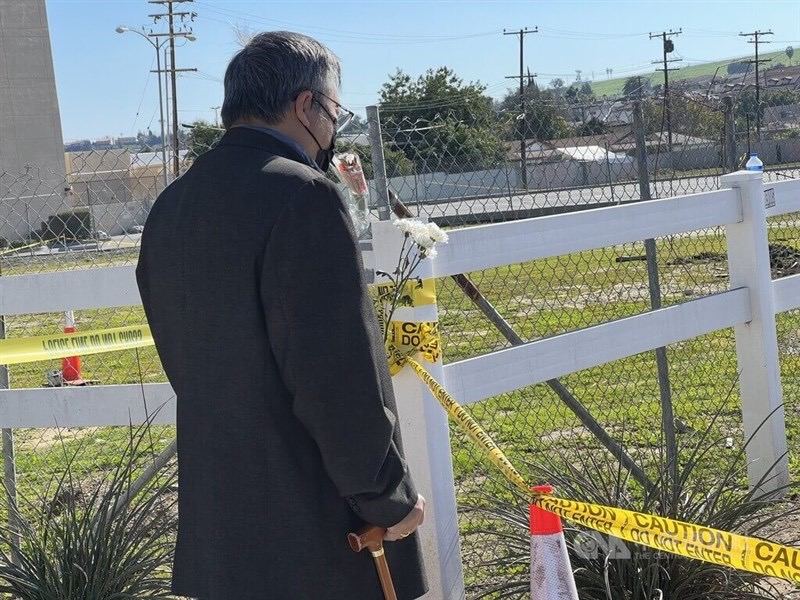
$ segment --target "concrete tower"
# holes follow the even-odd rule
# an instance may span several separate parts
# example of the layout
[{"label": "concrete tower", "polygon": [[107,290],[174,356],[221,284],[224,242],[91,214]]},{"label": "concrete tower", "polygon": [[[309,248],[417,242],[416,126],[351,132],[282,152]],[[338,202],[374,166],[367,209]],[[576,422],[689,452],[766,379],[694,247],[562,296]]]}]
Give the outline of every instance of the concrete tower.
[{"label": "concrete tower", "polygon": [[51,215],[64,210],[68,206],[64,196],[65,174],[63,142],[46,11],[45,0],[0,0],[0,236],[10,241],[24,239]]}]

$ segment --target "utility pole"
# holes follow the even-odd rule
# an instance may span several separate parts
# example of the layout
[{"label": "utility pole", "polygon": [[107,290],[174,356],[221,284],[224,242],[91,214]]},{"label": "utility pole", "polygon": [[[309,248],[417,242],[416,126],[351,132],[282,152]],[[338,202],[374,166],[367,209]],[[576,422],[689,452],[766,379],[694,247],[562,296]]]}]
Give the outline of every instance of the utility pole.
[{"label": "utility pole", "polygon": [[221,107],[222,106],[215,106],[210,108],[215,111],[215,126],[219,128],[219,114],[218,112]]},{"label": "utility pole", "polygon": [[759,44],[765,44],[771,42],[759,40],[759,36],[774,35],[771,30],[765,31],[756,30],[749,33],[740,33],[739,36],[753,38],[748,40],[748,43],[754,44],[755,54],[755,59],[746,62],[755,65],[756,106],[756,139],[761,142],[761,114],[760,91],[759,64],[764,63],[771,62],[771,59],[759,59]]},{"label": "utility pole", "polygon": [[[194,42],[194,38],[191,28],[185,29],[183,25],[187,18],[192,22],[197,15],[193,12],[178,12],[174,11],[174,5],[191,2],[195,0],[147,0],[151,4],[166,5],[167,12],[148,15],[157,23],[161,18],[167,18],[169,31],[162,33],[153,33],[148,35],[157,38],[168,37],[170,54],[170,68],[165,70],[171,75],[172,101],[173,172],[176,179],[180,173],[180,145],[178,129],[179,125],[177,103],[177,72],[198,71],[193,68],[176,68],[175,55],[175,38],[182,37]],[[181,19],[181,29],[176,31],[175,22],[176,17]]]},{"label": "utility pole", "polygon": [[527,125],[525,96],[524,53],[524,39],[525,35],[538,32],[538,26],[531,29],[526,28],[515,31],[503,31],[503,35],[515,35],[519,36],[519,76],[507,76],[506,78],[519,79],[520,104],[522,124],[520,140],[520,149],[521,181],[524,189],[528,189],[527,176],[527,166],[526,147]]},{"label": "utility pole", "polygon": [[530,72],[530,68],[528,68],[527,71],[527,83],[528,87],[530,87],[535,84],[535,78],[538,77],[538,73],[532,73]]},{"label": "utility pole", "polygon": [[[668,150],[672,152],[672,133],[671,110],[669,92],[669,71],[679,70],[676,68],[669,69],[668,63],[673,62],[678,62],[683,59],[668,59],[668,55],[674,51],[674,44],[670,36],[676,36],[682,34],[682,29],[675,31],[665,31],[659,34],[649,33],[650,39],[658,38],[662,38],[663,61],[663,67],[657,70],[663,71],[664,79],[664,106],[666,121]],[[662,61],[654,61],[653,64],[658,64]]]}]

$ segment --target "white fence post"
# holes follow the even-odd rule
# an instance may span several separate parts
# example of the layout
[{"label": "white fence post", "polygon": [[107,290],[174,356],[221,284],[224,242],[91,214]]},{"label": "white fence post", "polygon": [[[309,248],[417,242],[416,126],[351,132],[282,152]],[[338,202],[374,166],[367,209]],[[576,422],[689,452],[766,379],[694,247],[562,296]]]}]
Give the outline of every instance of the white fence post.
[{"label": "white fence post", "polygon": [[775,311],[770,263],[762,172],[739,171],[721,177],[721,187],[739,189],[742,206],[742,221],[726,226],[730,282],[731,288],[748,287],[751,302],[752,320],[735,327],[736,350],[740,375],[740,386],[745,440],[751,440],[747,449],[748,477],[751,488],[756,487],[763,476],[768,477],[759,487],[762,492],[783,492],[781,488],[789,483],[786,436],[778,351]]},{"label": "white fence post", "polygon": [[[426,520],[420,531],[430,588],[425,598],[432,600],[459,600],[465,597],[452,460],[447,415],[429,391],[427,387],[410,368],[406,368],[393,377],[393,385],[397,402],[406,458],[418,490],[427,499]],[[372,222],[374,263],[376,269],[392,273],[397,266],[404,236],[390,221]],[[414,321],[438,321],[438,310],[436,304],[409,308],[399,307],[393,316],[393,320]],[[441,358],[435,363],[423,362],[426,368],[435,379],[445,385]],[[424,279],[433,276],[431,260],[423,260],[416,274]]]}]

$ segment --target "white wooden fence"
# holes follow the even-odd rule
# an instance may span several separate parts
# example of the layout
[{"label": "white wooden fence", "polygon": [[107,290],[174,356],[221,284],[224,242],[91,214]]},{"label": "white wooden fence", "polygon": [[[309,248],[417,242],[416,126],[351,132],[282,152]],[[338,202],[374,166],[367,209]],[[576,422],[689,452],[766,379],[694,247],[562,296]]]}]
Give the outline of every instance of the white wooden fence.
[{"label": "white wooden fence", "polygon": [[[469,404],[554,378],[729,327],[735,328],[745,439],[753,437],[747,449],[748,477],[753,485],[777,463],[763,490],[775,490],[786,484],[789,477],[775,319],[776,313],[800,307],[800,274],[771,281],[766,217],[800,210],[800,179],[763,185],[761,174],[743,171],[721,177],[721,190],[596,210],[454,230],[434,261],[424,261],[423,277],[441,277],[664,236],[684,234],[711,227],[724,226],[727,235],[730,278],[729,291],[443,365],[426,365],[460,403]],[[459,598],[464,596],[449,441],[444,414],[425,386],[411,372],[403,372],[394,379],[404,430],[414,437],[406,450],[418,486],[434,506],[426,527],[426,561],[434,575],[431,598]],[[401,234],[388,223],[374,224],[375,268],[391,272],[396,266]],[[436,317],[436,305],[397,313],[397,319],[428,320]]]},{"label": "white wooden fence", "polygon": [[[646,239],[686,233],[714,226],[726,227],[730,275],[730,291],[448,364],[428,365],[433,375],[462,403],[468,404],[567,374],[728,327],[735,327],[745,437],[751,436],[769,413],[776,412],[755,435],[748,449],[748,477],[754,483],[777,461],[777,471],[766,487],[774,490],[789,480],[775,321],[775,314],[800,307],[800,274],[771,281],[765,217],[800,211],[800,179],[763,185],[760,173],[740,172],[721,177],[723,190],[542,218],[453,230],[434,261],[424,261],[422,277],[440,277]],[[425,387],[408,369],[394,378],[408,458],[419,488],[430,502],[431,512],[423,532],[423,542],[432,584],[430,599],[456,599],[464,596],[449,434],[445,415]],[[163,404],[157,423],[175,423],[174,393],[168,383],[70,388],[0,389],[0,428],[106,426],[139,423]],[[133,306],[140,304],[133,266],[1,277],[0,282],[0,314],[9,315],[80,309]],[[372,265],[391,272],[396,266],[401,234],[389,223],[374,223]],[[413,320],[435,320],[438,314],[436,305],[400,310],[395,318]]]}]

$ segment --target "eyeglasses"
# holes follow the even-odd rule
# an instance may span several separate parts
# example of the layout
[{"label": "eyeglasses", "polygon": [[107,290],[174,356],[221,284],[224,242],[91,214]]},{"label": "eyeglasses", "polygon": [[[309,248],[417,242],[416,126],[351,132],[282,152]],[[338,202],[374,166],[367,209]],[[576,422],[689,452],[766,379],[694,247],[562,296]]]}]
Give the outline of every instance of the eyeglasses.
[{"label": "eyeglasses", "polygon": [[341,133],[347,126],[355,116],[355,113],[346,108],[325,94],[317,90],[310,90],[315,94],[317,94],[327,99],[337,107],[337,114],[335,118],[325,106],[325,105],[315,98],[312,98],[312,101],[316,102],[323,110],[335,125],[337,133]]}]

